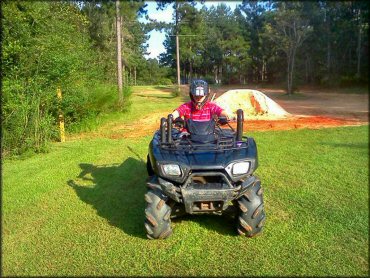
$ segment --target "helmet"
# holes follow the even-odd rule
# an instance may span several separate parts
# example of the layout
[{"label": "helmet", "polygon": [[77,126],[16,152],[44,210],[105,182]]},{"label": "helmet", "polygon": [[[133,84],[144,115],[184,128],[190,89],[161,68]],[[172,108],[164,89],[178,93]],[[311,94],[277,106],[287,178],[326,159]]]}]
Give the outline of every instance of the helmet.
[{"label": "helmet", "polygon": [[[202,109],[208,98],[209,94],[209,89],[208,84],[206,81],[198,79],[199,80],[194,80],[191,82],[189,95],[193,104],[194,104],[194,107],[198,110]],[[205,98],[200,102],[195,99],[196,96],[205,96]]]}]

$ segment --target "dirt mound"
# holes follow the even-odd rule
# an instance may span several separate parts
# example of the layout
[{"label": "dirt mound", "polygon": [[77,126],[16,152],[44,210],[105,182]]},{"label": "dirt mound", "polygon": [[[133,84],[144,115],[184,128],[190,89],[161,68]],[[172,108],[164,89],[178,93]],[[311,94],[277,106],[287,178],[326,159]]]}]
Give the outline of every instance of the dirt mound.
[{"label": "dirt mound", "polygon": [[286,118],[292,115],[286,111],[278,104],[260,91],[249,89],[237,89],[235,90],[230,90],[226,92],[219,97],[214,101],[216,103],[226,110],[226,112],[230,115],[236,116],[236,112],[239,108],[244,110],[244,117],[247,119],[273,119]]}]

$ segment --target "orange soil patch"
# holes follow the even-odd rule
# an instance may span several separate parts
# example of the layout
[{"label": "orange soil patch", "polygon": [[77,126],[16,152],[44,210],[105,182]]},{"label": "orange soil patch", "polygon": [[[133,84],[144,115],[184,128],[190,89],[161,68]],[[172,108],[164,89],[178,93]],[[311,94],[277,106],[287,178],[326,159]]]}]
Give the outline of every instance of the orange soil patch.
[{"label": "orange soil patch", "polygon": [[[353,126],[365,124],[365,123],[358,120],[345,119],[341,118],[337,118],[321,116],[295,116],[284,119],[276,120],[246,120],[243,126],[245,131],[260,131],[281,130],[302,129],[300,128],[317,129],[330,127],[347,126]],[[122,127],[119,133],[114,133],[107,136],[107,137],[112,139],[129,138],[134,138],[142,136],[151,135],[159,128],[159,118],[157,123],[151,123],[144,126],[138,126]],[[236,121],[229,124],[234,128],[236,128]]]},{"label": "orange soil patch", "polygon": [[252,105],[255,109],[257,113],[263,113],[265,112],[261,107],[260,103],[257,101],[253,95],[250,96],[250,100],[252,104]]},{"label": "orange soil patch", "polygon": [[[341,118],[336,118],[321,116],[295,116],[284,119],[276,120],[245,120],[243,127],[244,131],[258,131],[281,130],[287,130],[304,128],[313,129],[317,129],[330,127],[347,126],[355,126],[367,124],[369,123],[361,121],[355,119],[353,120]],[[153,118],[145,118],[141,121],[127,125],[121,125],[111,128],[112,133],[107,133],[93,132],[76,135],[67,138],[68,141],[81,139],[84,138],[96,138],[100,137],[113,139],[132,138],[136,138],[144,136],[153,135],[155,131],[159,129],[159,124],[160,118],[156,119]],[[236,122],[231,122],[230,125],[234,128],[236,128]]]},{"label": "orange soil patch", "polygon": [[[349,119],[320,116],[293,116],[285,119],[273,120],[245,120],[243,127],[244,131],[261,131],[282,130],[303,129],[301,128],[315,129],[344,126],[357,126],[369,123],[361,121],[357,119]],[[122,124],[111,128],[112,133],[104,133],[94,132],[77,135],[66,139],[69,140],[73,140],[85,138],[95,138],[100,137],[113,139],[132,138],[136,138],[144,136],[153,135],[155,131],[159,129],[160,118],[158,114],[151,117],[146,117],[136,123],[125,125]],[[236,128],[236,122],[231,122],[230,125],[234,128]]]},{"label": "orange soil patch", "polygon": [[[257,131],[280,130],[287,130],[304,128],[315,129],[331,127],[346,126],[360,125],[365,124],[358,120],[320,116],[303,116],[305,117],[298,116],[294,116],[285,119],[275,120],[248,120],[244,122],[243,130],[248,131]],[[236,127],[236,123],[232,123],[231,126]]]}]

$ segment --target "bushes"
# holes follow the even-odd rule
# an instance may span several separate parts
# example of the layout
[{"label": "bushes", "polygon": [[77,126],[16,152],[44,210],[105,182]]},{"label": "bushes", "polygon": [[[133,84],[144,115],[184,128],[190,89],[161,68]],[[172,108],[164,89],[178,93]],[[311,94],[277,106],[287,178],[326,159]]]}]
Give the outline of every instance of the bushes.
[{"label": "bushes", "polygon": [[353,76],[342,76],[340,79],[340,87],[346,87],[366,85],[368,84],[368,78]]},{"label": "bushes", "polygon": [[12,84],[8,80],[4,80],[3,87],[2,136],[2,148],[3,154],[21,154],[30,149],[37,152],[45,151],[47,146],[47,142],[56,137],[56,127],[54,124],[55,120],[52,114],[52,110],[48,100],[47,93],[37,89],[37,84],[30,82],[26,83],[18,81]]},{"label": "bushes", "polygon": [[151,59],[147,60],[147,62],[144,58],[139,65],[138,68],[138,77],[139,75],[137,82],[138,85],[171,85],[175,83],[175,79],[172,74],[171,76],[172,71],[171,68],[165,67],[161,67],[156,59]]},{"label": "bushes", "polygon": [[215,84],[215,80],[213,75],[206,75],[203,79],[209,84]]},{"label": "bushes", "polygon": [[118,108],[114,105],[117,100],[116,86],[104,80],[104,67],[99,63],[98,54],[92,47],[87,29],[88,21],[75,4],[67,2],[31,2],[9,1],[3,5],[3,44],[2,71],[3,83],[2,131],[3,137],[2,154],[7,155],[18,155],[28,151],[41,152],[46,150],[49,141],[57,139],[57,123],[59,106],[56,95],[57,86],[62,89],[63,99],[60,105],[64,113],[67,131],[73,130],[73,126],[89,117],[93,117],[104,111],[110,111]]},{"label": "bushes", "polygon": [[130,104],[131,87],[123,87],[124,97],[124,107],[118,107],[118,100],[117,87],[113,85],[100,83],[101,84],[96,84],[91,88],[82,91],[82,98],[76,100],[76,94],[67,94],[63,97],[62,106],[62,110],[64,114],[66,126],[66,131],[71,132],[76,132],[92,130],[98,123],[97,117],[101,114],[115,111],[119,111],[123,112],[129,109],[131,102]]}]

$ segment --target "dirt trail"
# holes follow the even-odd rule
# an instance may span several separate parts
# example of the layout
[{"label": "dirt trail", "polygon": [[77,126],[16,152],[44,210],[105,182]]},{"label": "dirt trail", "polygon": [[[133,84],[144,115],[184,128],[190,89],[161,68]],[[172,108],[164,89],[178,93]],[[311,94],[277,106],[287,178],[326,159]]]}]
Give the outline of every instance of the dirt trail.
[{"label": "dirt trail", "polygon": [[330,117],[357,120],[361,122],[369,122],[369,94],[347,94],[323,92],[315,92],[309,91],[300,93],[297,97],[292,97],[291,99],[282,92],[271,90],[263,90],[266,95],[273,99],[278,103],[286,110],[292,114],[298,115],[317,116],[317,115]]},{"label": "dirt trail", "polygon": [[[255,131],[284,130],[304,128],[315,129],[331,127],[364,125],[369,123],[369,103],[368,94],[344,94],[332,92],[310,91],[305,91],[291,97],[286,96],[284,91],[275,89],[257,89],[265,94],[292,115],[284,119],[249,119],[244,122],[244,131]],[[95,132],[76,135],[69,138],[71,140],[89,137],[103,137],[115,139],[124,138],[135,138],[147,135],[152,135],[159,127],[160,117],[167,116],[160,113],[154,113],[149,116],[146,116],[134,123],[128,124],[118,124],[113,126],[109,125],[109,132]],[[221,95],[232,88],[213,90],[217,98]],[[182,88],[182,96],[187,97],[186,88]],[[235,123],[230,124],[235,127]],[[140,92],[144,94],[147,92]]]}]

